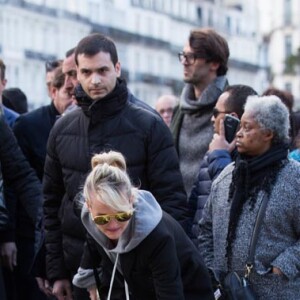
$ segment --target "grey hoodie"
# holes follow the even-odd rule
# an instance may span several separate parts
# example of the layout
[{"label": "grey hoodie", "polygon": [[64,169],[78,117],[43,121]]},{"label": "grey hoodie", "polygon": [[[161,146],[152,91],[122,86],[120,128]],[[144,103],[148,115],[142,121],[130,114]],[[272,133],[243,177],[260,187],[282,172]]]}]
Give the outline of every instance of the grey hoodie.
[{"label": "grey hoodie", "polygon": [[[119,262],[116,262],[117,254],[120,254],[129,252],[139,245],[154,229],[162,219],[162,210],[153,195],[149,192],[139,189],[137,198],[134,203],[134,213],[127,228],[119,239],[117,245],[113,246],[109,239],[98,229],[92,218],[85,203],[82,209],[81,216],[83,224],[88,232],[93,238],[105,251],[113,263],[117,263],[118,270],[122,273]],[[92,269],[85,269],[79,268],[77,273],[73,279],[73,284],[81,288],[87,288],[95,285],[95,281],[93,271]]]}]

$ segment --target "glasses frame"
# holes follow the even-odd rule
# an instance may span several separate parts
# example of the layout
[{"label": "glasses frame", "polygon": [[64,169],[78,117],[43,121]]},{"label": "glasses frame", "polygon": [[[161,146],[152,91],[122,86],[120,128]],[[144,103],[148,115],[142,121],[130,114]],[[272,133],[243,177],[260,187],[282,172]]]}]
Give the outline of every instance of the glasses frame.
[{"label": "glasses frame", "polygon": [[100,225],[105,225],[109,223],[112,219],[114,219],[118,222],[124,222],[128,221],[132,218],[133,214],[133,211],[128,211],[130,212],[121,212],[114,214],[108,214],[100,215],[93,217],[93,220],[95,224]]},{"label": "glasses frame", "polygon": [[191,52],[186,53],[184,52],[180,52],[176,55],[178,55],[178,58],[180,63],[184,63],[185,60],[187,64],[192,65],[195,63],[196,59],[201,58],[203,58],[203,56],[199,54]]},{"label": "glasses frame", "polygon": [[229,114],[232,112],[224,111],[220,111],[216,108],[214,106],[212,113],[215,119],[216,118],[220,115],[219,114],[225,113],[223,114]]}]

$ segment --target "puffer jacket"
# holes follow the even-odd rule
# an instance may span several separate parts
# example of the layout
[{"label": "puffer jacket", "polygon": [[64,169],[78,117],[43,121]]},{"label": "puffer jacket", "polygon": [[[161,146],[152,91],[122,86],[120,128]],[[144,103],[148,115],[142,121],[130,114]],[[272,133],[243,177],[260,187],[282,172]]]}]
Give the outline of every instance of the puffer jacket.
[{"label": "puffer jacket", "polygon": [[198,247],[199,226],[199,222],[202,216],[202,212],[203,210],[211,190],[211,186],[213,181],[221,172],[225,167],[233,161],[236,156],[237,152],[235,149],[231,154],[227,150],[221,149],[217,149],[206,153],[203,160],[200,165],[199,172],[197,179],[194,184],[189,199],[188,204],[190,213],[193,217],[193,221],[191,231],[191,238]]},{"label": "puffer jacket", "polygon": [[122,88],[122,81],[116,88],[121,92],[111,94],[102,99],[91,104],[84,101],[78,103],[82,108],[68,114],[57,121],[49,136],[44,176],[44,206],[47,256],[47,274],[49,279],[53,281],[57,279],[66,278],[71,274],[75,274],[80,263],[85,237],[84,229],[80,219],[73,210],[73,203],[76,196],[81,190],[86,177],[90,170],[91,158],[94,154],[109,150],[119,151],[125,156],[128,168],[128,172],[134,184],[143,189],[151,191],[162,207],[166,211],[179,221],[185,222],[187,218],[187,203],[177,157],[169,129],[158,115],[144,108],[133,103],[138,101],[126,89]]}]

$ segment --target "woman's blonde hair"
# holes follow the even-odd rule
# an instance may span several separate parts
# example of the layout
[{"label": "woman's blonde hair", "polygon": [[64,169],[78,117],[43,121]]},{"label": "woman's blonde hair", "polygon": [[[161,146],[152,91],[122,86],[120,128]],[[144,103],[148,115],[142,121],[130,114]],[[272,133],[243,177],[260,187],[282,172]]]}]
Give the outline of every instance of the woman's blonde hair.
[{"label": "woman's blonde hair", "polygon": [[92,169],[85,182],[84,186],[83,193],[88,205],[91,206],[95,199],[99,200],[106,205],[117,211],[128,211],[132,209],[132,205],[130,203],[130,199],[135,200],[136,196],[136,190],[132,185],[129,177],[126,171],[126,164],[124,156],[121,153],[113,151],[94,155],[91,161]]}]

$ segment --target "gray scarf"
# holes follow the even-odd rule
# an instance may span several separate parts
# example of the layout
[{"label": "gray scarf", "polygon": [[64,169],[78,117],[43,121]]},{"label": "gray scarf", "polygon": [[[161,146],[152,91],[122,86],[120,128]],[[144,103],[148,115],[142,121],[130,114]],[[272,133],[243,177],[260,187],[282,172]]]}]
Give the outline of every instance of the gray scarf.
[{"label": "gray scarf", "polygon": [[227,80],[225,76],[219,76],[205,88],[198,99],[195,99],[194,89],[192,84],[186,84],[182,92],[180,101],[180,105],[183,111],[187,113],[194,111],[198,111],[198,110],[207,106],[214,106],[216,101],[223,91],[227,84]]},{"label": "gray scarf", "polygon": [[184,114],[183,120],[181,125],[179,137],[179,147],[180,169],[182,173],[186,191],[189,197],[192,186],[196,179],[200,163],[208,149],[208,147],[213,135],[213,127],[211,122],[212,110],[218,98],[223,91],[227,83],[226,76],[220,76],[215,79],[202,93],[198,99],[195,99],[194,90],[192,84],[187,84],[184,88],[181,96],[180,105]]}]

